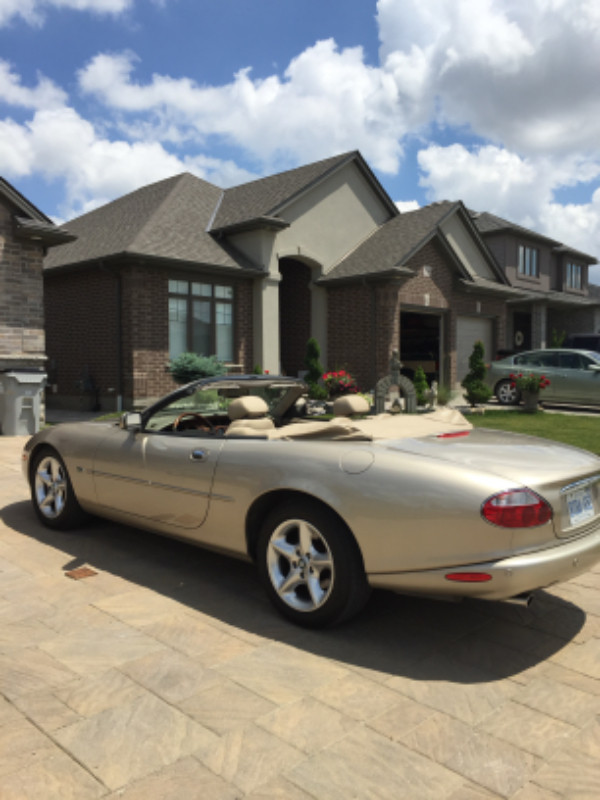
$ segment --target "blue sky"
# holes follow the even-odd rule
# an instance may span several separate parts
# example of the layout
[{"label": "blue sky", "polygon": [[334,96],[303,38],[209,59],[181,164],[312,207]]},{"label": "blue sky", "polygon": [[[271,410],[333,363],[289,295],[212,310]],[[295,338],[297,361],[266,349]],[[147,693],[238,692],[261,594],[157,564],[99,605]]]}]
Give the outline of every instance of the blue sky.
[{"label": "blue sky", "polygon": [[[65,221],[142,185],[187,170],[224,187],[350,150],[359,149],[401,210],[441,199],[461,199],[471,207],[496,213],[600,258],[600,5],[593,0],[319,0],[0,0],[0,174],[56,221]],[[600,284],[600,266],[592,269],[593,280]]]}]

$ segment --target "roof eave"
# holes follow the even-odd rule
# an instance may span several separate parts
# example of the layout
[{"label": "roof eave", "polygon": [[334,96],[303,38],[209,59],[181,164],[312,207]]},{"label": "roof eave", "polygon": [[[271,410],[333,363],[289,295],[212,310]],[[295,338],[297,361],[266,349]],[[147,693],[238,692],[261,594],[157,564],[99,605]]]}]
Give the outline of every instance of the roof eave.
[{"label": "roof eave", "polygon": [[403,266],[399,266],[379,272],[368,272],[358,273],[351,275],[342,275],[338,277],[329,277],[326,275],[315,281],[315,285],[330,285],[334,284],[358,282],[362,283],[369,282],[376,282],[382,280],[404,280],[407,278],[413,277],[417,274],[413,269]]},{"label": "roof eave", "polygon": [[246,220],[217,228],[210,229],[209,233],[219,239],[222,235],[229,235],[246,232],[260,230],[264,230],[276,232],[290,227],[290,223],[274,216],[266,215]]},{"label": "roof eave", "polygon": [[47,222],[14,216],[15,236],[20,239],[39,242],[48,247],[64,244],[74,241],[78,238],[65,229],[58,227],[51,222]]},{"label": "roof eave", "polygon": [[263,277],[267,273],[261,268],[257,268],[250,264],[238,265],[225,265],[159,256],[124,251],[104,256],[72,263],[44,267],[44,274],[63,273],[97,267],[112,267],[147,264],[166,267],[188,271],[195,271],[199,270],[212,274],[220,274],[224,273],[252,278]]},{"label": "roof eave", "polygon": [[[496,295],[500,295],[505,297],[514,299],[515,302],[521,302],[527,297],[525,293],[506,284],[500,283],[496,285],[492,282],[482,282],[475,279],[467,279],[461,278],[460,282],[467,292],[473,292]],[[512,302],[509,298],[506,302]]]}]

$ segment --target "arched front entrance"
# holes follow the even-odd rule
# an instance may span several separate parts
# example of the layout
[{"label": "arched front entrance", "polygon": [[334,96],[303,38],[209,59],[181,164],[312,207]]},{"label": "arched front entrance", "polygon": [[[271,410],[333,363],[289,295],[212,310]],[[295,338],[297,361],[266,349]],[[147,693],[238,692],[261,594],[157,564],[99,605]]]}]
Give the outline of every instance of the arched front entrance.
[{"label": "arched front entrance", "polygon": [[303,369],[307,342],[311,335],[311,294],[310,285],[312,274],[310,267],[301,261],[291,258],[282,258],[279,264],[281,279],[279,286],[279,322],[281,367],[283,374],[295,376]]}]

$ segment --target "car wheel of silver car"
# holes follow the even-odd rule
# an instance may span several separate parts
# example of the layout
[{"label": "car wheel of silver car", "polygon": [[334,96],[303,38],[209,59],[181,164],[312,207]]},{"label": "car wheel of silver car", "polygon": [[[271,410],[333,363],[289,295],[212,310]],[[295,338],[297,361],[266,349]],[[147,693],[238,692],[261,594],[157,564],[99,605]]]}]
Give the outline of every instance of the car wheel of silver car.
[{"label": "car wheel of silver car", "polygon": [[369,590],[359,549],[353,537],[342,521],[331,510],[310,501],[286,503],[272,511],[263,524],[258,541],[258,566],[260,575],[269,597],[282,614],[298,624],[313,628],[325,627],[342,621],[358,613],[368,598]]},{"label": "car wheel of silver car", "polygon": [[496,386],[495,393],[500,405],[515,405],[519,403],[520,398],[520,394],[515,385],[514,387],[512,380],[501,380]]},{"label": "car wheel of silver car", "polygon": [[64,462],[55,450],[49,448],[45,448],[34,455],[30,476],[31,495],[35,511],[40,520],[47,526],[55,529],[66,530],[81,524],[86,517],[77,500]]}]

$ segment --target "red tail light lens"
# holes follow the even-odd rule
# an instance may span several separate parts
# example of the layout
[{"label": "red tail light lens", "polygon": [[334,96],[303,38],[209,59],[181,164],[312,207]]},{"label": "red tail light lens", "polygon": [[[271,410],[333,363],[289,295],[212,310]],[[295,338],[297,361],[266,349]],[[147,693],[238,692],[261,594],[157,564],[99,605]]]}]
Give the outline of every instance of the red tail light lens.
[{"label": "red tail light lens", "polygon": [[524,528],[540,526],[551,520],[553,514],[551,506],[541,497],[529,489],[516,489],[494,495],[484,502],[481,511],[482,517],[492,524],[502,527],[511,528]]}]

